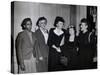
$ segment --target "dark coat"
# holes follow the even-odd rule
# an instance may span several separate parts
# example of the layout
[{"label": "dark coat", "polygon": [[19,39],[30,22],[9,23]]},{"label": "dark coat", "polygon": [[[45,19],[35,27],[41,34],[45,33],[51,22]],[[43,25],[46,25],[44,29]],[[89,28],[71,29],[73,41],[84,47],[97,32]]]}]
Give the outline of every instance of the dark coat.
[{"label": "dark coat", "polygon": [[37,66],[37,71],[40,72],[47,72],[48,70],[48,54],[49,48],[47,44],[45,44],[45,39],[40,29],[39,29],[35,31],[35,34],[38,41],[38,46],[39,44],[40,51],[39,51],[42,57],[43,57],[43,61],[39,61],[36,66]]}]

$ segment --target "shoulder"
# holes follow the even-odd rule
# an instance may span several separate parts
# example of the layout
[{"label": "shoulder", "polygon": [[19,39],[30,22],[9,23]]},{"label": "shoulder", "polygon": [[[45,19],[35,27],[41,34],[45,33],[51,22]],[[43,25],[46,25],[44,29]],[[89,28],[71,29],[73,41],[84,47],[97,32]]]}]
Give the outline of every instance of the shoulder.
[{"label": "shoulder", "polygon": [[26,34],[24,33],[26,32],[22,31],[18,33],[17,37],[22,37]]},{"label": "shoulder", "polygon": [[40,29],[37,29],[35,32],[35,33],[40,31]]},{"label": "shoulder", "polygon": [[35,32],[32,32],[32,37],[35,41],[37,39],[36,36]]},{"label": "shoulder", "polygon": [[63,32],[66,33],[67,33],[67,30],[66,29],[62,29]]},{"label": "shoulder", "polygon": [[24,38],[25,34],[24,31],[21,31],[21,33],[20,31],[16,37],[16,43],[20,41],[20,40]]},{"label": "shoulder", "polygon": [[37,34],[41,32],[40,28],[39,30],[38,28],[35,32],[35,34]]},{"label": "shoulder", "polygon": [[52,28],[48,31],[51,32],[56,28]]},{"label": "shoulder", "polygon": [[54,30],[56,28],[52,28],[49,30]]},{"label": "shoulder", "polygon": [[66,29],[61,29],[64,31],[66,31]]},{"label": "shoulder", "polygon": [[69,36],[69,35],[66,29],[62,29],[62,31],[63,31],[65,36]]},{"label": "shoulder", "polygon": [[35,35],[38,39],[41,34],[41,31],[42,30],[38,29],[35,31]]},{"label": "shoulder", "polygon": [[51,28],[49,31],[49,35],[52,35],[50,34],[55,33],[53,32],[55,28]]},{"label": "shoulder", "polygon": [[87,32],[84,34],[88,39],[91,35],[91,32]]}]

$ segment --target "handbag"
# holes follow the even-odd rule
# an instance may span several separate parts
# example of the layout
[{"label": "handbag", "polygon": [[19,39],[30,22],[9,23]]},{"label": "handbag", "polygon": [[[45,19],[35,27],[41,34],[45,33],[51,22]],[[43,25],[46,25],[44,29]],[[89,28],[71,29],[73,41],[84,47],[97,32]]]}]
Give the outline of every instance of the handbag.
[{"label": "handbag", "polygon": [[[60,56],[60,62],[62,65],[67,66],[68,62],[68,58],[64,56]],[[60,46],[64,45],[65,36],[64,35],[60,43]]]},{"label": "handbag", "polygon": [[60,63],[65,66],[67,66],[68,62],[68,58],[64,56],[61,56],[60,59]]}]

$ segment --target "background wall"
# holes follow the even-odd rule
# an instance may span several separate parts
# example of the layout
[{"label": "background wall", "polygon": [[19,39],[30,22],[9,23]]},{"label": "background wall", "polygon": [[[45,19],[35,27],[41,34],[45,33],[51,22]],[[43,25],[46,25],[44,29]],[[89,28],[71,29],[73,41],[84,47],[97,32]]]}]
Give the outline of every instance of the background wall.
[{"label": "background wall", "polygon": [[[48,30],[53,27],[53,24],[56,16],[60,16],[64,18],[65,20],[65,29],[67,29],[67,26],[71,24],[74,24],[76,26],[77,30],[78,33],[79,27],[80,19],[84,17],[86,17],[86,6],[73,6],[69,5],[55,4],[47,4],[41,3],[25,2],[14,2],[14,35],[13,40],[14,38],[14,43],[15,45],[15,40],[17,35],[21,30],[22,32],[22,30],[21,26],[20,26],[23,19],[27,17],[30,17],[32,20],[33,25],[32,27],[32,31],[34,32],[36,28],[36,22],[38,18],[42,16],[46,17],[48,21],[47,26],[47,28]],[[15,46],[14,49],[14,67],[15,65],[14,69],[14,73],[17,73],[17,66],[16,59]],[[13,32],[12,33],[13,35]]]}]

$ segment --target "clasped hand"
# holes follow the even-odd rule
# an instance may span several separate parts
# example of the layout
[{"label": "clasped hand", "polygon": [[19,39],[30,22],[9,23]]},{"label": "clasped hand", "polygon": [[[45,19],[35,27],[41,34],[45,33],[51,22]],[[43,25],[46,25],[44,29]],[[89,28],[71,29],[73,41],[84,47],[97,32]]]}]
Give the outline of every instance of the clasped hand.
[{"label": "clasped hand", "polygon": [[56,47],[55,45],[51,46],[55,49],[56,49],[56,51],[60,53],[61,52],[60,47]]}]

